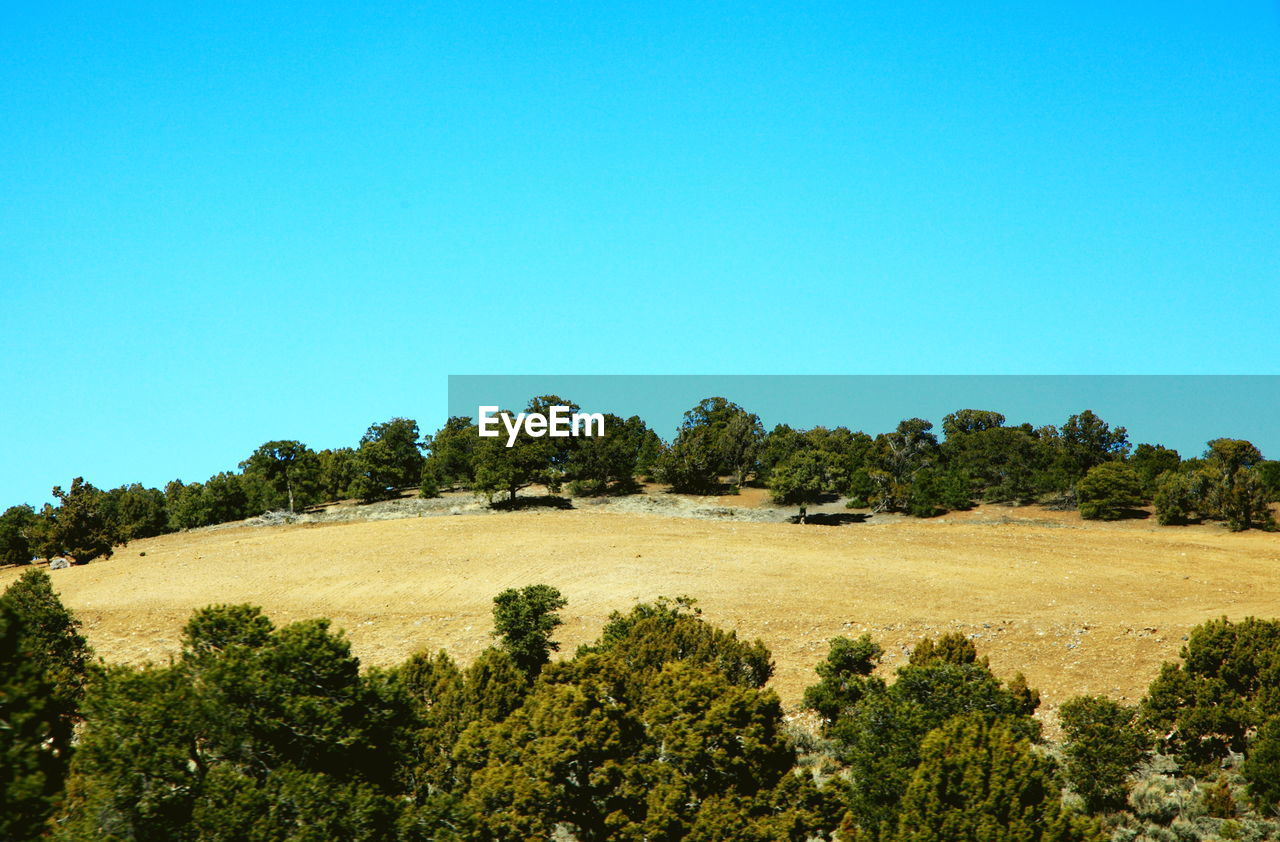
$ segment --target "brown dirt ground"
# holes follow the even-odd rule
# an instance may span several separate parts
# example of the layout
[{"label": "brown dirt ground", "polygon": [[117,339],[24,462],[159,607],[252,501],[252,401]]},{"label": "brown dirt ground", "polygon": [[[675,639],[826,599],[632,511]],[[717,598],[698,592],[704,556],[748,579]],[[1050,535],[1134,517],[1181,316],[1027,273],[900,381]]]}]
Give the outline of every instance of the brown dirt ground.
[{"label": "brown dirt ground", "polygon": [[[134,542],[107,560],[50,574],[64,602],[76,612],[97,652],[111,661],[163,660],[176,650],[182,625],[194,608],[217,602],[259,604],[278,623],[325,615],[346,631],[363,662],[388,666],[421,649],[444,649],[465,663],[490,642],[491,598],[503,588],[541,582],[558,586],[570,602],[559,635],[566,653],[597,635],[610,612],[659,595],[694,595],[709,620],[769,645],[777,664],[773,685],[787,705],[794,708],[832,636],[870,633],[886,647],[889,669],[904,661],[907,648],[922,635],[956,630],[971,636],[1001,676],[1021,670],[1042,692],[1047,710],[1077,693],[1099,693],[1134,702],[1165,660],[1176,658],[1187,630],[1210,617],[1280,616],[1280,536],[1255,532],[1231,534],[1214,525],[1162,529],[1149,520],[1085,524],[1077,515],[1034,508],[983,507],[926,522],[898,517],[834,527],[680,519],[591,510],[535,510],[505,514],[193,531]],[[0,569],[0,589],[22,572]]]}]

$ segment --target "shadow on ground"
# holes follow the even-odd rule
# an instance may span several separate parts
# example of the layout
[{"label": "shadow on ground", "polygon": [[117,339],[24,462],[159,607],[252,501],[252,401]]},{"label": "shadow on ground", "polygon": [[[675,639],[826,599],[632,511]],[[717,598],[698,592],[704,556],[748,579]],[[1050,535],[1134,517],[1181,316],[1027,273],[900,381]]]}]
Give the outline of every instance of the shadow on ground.
[{"label": "shadow on ground", "polygon": [[509,511],[538,508],[565,509],[574,509],[572,501],[565,497],[550,495],[539,496],[519,497],[513,499],[507,499],[496,501],[490,505],[492,509],[502,511]]},{"label": "shadow on ground", "polygon": [[[866,513],[814,513],[808,515],[803,525],[834,526],[862,523],[869,519],[870,515]],[[800,515],[789,517],[788,522],[795,524],[801,524]]]}]

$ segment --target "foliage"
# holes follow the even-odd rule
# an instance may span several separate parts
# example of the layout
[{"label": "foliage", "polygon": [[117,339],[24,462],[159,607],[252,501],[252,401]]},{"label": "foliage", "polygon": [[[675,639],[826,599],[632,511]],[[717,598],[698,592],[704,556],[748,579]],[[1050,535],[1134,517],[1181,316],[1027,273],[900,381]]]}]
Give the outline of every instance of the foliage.
[{"label": "foliage", "polygon": [[164,493],[158,489],[144,487],[137,483],[107,491],[103,500],[104,514],[115,543],[123,544],[136,539],[152,537],[169,531],[167,505]]},{"label": "foliage", "polygon": [[1149,747],[1150,741],[1137,724],[1137,711],[1102,696],[1080,696],[1065,702],[1057,711],[1065,739],[1066,777],[1073,790],[1083,798],[1087,809],[1092,813],[1120,809],[1125,805],[1128,792],[1127,779],[1135,772]]},{"label": "foliage", "polygon": [[1158,477],[1155,484],[1154,503],[1157,519],[1161,525],[1185,524],[1193,517],[1196,507],[1195,483],[1192,477],[1184,473],[1172,471],[1167,471]]},{"label": "foliage", "polygon": [[320,462],[316,454],[302,442],[292,440],[269,441],[259,446],[240,466],[245,475],[255,475],[265,480],[276,493],[283,494],[289,511],[295,511],[295,492],[305,506],[318,501]]},{"label": "foliage", "polygon": [[685,595],[674,599],[659,597],[655,602],[638,604],[628,613],[612,612],[597,643],[579,649],[578,655],[594,653],[609,655],[613,662],[623,666],[624,681],[640,681],[660,670],[663,665],[674,660],[683,660],[707,666],[733,684],[757,688],[763,687],[773,673],[773,664],[768,650],[760,640],[745,642],[738,639],[735,631],[722,630],[702,620],[695,600]]},{"label": "foliage", "polygon": [[357,477],[358,472],[354,449],[342,448],[321,450],[317,453],[319,498],[325,501],[334,501],[352,496],[351,488]]},{"label": "foliage", "polygon": [[815,667],[821,681],[805,689],[803,700],[804,706],[818,714],[822,718],[824,730],[855,705],[865,696],[872,681],[869,677],[876,668],[883,654],[883,649],[871,639],[870,635],[865,634],[856,640],[840,637],[830,640],[828,656]]},{"label": "foliage", "polygon": [[[568,449],[559,443],[567,440],[532,436],[523,427],[509,448],[505,432],[496,437],[479,438],[474,451],[474,488],[487,496],[490,501],[497,492],[506,491],[510,500],[514,500],[519,490],[537,482],[543,482],[554,487],[562,477],[563,465],[556,463],[568,458]],[[547,407],[535,400],[526,408],[526,412],[536,411],[543,412]],[[514,417],[514,413],[502,411],[498,414]]]},{"label": "foliage", "polygon": [[1019,682],[1007,688],[991,672],[985,659],[978,659],[972,642],[959,635],[946,635],[936,641],[927,638],[917,645],[909,662],[898,669],[896,681],[889,685],[874,677],[863,684],[861,698],[841,712],[826,731],[836,742],[838,758],[848,765],[852,779],[848,800],[853,822],[871,839],[886,839],[896,824],[901,799],[920,761],[922,742],[928,733],[956,717],[971,713],[1009,718],[1012,728],[1027,739],[1039,739],[1039,724],[1029,717],[1039,696]]},{"label": "foliage", "polygon": [[58,804],[72,751],[72,732],[81,675],[72,677],[69,667],[83,667],[83,660],[73,664],[76,654],[66,650],[66,636],[58,637],[52,606],[46,602],[47,579],[40,581],[45,574],[30,570],[0,598],[0,839],[24,840],[37,838]]},{"label": "foliage", "polygon": [[365,503],[393,497],[397,489],[419,485],[424,458],[420,449],[418,424],[412,419],[397,417],[385,422],[371,425],[361,439],[354,458],[356,474],[350,490]]},{"label": "foliage", "polygon": [[438,480],[444,487],[459,484],[470,485],[475,479],[475,451],[479,441],[478,429],[469,416],[451,416],[440,429],[426,439],[425,446],[428,451],[427,464],[434,472]]},{"label": "foliage", "polygon": [[1257,731],[1241,769],[1241,774],[1247,782],[1249,794],[1260,810],[1273,812],[1280,803],[1280,715],[1272,715]]},{"label": "foliage", "polygon": [[0,564],[28,564],[32,560],[33,550],[30,532],[37,522],[37,517],[33,508],[27,504],[9,507],[0,516]]},{"label": "foliage", "polygon": [[769,476],[769,486],[773,500],[778,503],[804,505],[818,502],[825,495],[833,492],[844,485],[844,479],[839,470],[838,462],[830,453],[813,450],[798,450],[774,467]]},{"label": "foliage", "polygon": [[494,598],[494,635],[500,638],[502,647],[525,674],[532,678],[549,661],[551,652],[558,651],[559,645],[550,636],[562,622],[557,612],[568,604],[556,588],[543,584],[535,584],[519,589],[506,589]]},{"label": "foliage", "polygon": [[1162,746],[1193,768],[1206,768],[1232,753],[1245,752],[1249,733],[1280,711],[1280,622],[1248,618],[1236,624],[1224,618],[1202,624],[1191,631],[1187,644],[1181,650],[1182,664],[1165,663],[1141,704],[1143,724],[1162,735]]},{"label": "foliage", "polygon": [[1033,752],[1026,737],[1008,721],[979,714],[956,717],[927,736],[921,746],[921,761],[905,791],[893,838],[895,842],[1032,842],[1103,839],[1101,832],[1089,822],[1070,815],[1063,807],[1051,762]]},{"label": "foliage", "polygon": [[1181,463],[1181,458],[1177,451],[1157,444],[1138,444],[1127,462],[1136,472],[1142,485],[1142,495],[1148,499],[1155,495],[1159,477],[1167,471],[1177,471]]},{"label": "foliage", "polygon": [[757,459],[765,436],[759,417],[722,397],[712,397],[703,400],[684,414],[684,420],[671,447],[658,460],[658,477],[678,491],[694,493],[707,493],[717,490],[721,476],[730,476],[735,487],[744,484],[756,469]]},{"label": "foliage", "polygon": [[1081,516],[1086,519],[1117,520],[1144,503],[1140,478],[1133,468],[1121,462],[1112,461],[1101,463],[1089,469],[1088,473],[1077,484],[1078,505]]},{"label": "foliage", "polygon": [[635,476],[642,453],[653,447],[656,436],[636,415],[626,420],[607,412],[604,416],[604,436],[586,436],[575,439],[564,468],[564,476],[575,483],[579,493],[601,494],[613,489],[628,491],[633,489]]},{"label": "foliage", "polygon": [[1060,439],[1064,463],[1075,481],[1079,481],[1093,468],[1105,462],[1125,459],[1129,449],[1128,435],[1124,427],[1113,428],[1089,409],[1078,414],[1070,416],[1061,428]]},{"label": "foliage", "polygon": [[52,494],[58,501],[57,509],[45,512],[49,522],[50,550],[65,555],[82,564],[101,556],[110,557],[115,537],[108,521],[104,493],[77,476],[66,492],[59,485],[53,488]]},{"label": "foliage", "polygon": [[406,746],[415,727],[411,700],[398,684],[375,672],[363,677],[345,639],[329,632],[327,620],[302,621],[279,629],[250,606],[215,606],[195,613],[185,629],[182,658],[166,667],[108,667],[99,673],[85,699],[87,724],[75,760],[61,838],[194,839],[386,839],[388,828],[396,823],[407,784],[401,770],[408,767]]}]

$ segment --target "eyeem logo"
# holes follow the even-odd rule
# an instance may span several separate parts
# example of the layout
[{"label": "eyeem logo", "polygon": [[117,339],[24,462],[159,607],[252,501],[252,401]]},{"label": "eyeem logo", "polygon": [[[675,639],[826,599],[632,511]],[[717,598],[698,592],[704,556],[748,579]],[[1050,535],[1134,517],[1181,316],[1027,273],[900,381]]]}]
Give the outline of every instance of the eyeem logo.
[{"label": "eyeem logo", "polygon": [[499,413],[499,406],[478,406],[478,432],[481,437],[499,437],[502,433],[496,428],[500,419],[507,432],[507,448],[512,447],[522,429],[530,436],[536,438],[546,435],[551,437],[590,436],[604,436],[604,415],[600,413],[586,413],[572,412],[569,406],[557,405],[549,407],[549,414],[520,412],[514,416],[505,412]]}]

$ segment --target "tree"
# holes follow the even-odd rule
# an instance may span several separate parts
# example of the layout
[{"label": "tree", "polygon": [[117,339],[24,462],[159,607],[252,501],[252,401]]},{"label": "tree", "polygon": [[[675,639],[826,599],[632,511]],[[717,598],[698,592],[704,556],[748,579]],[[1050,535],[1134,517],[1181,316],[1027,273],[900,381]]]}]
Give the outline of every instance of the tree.
[{"label": "tree", "polygon": [[69,490],[64,492],[60,486],[54,486],[52,494],[60,503],[52,515],[52,540],[57,552],[67,555],[80,564],[86,563],[100,556],[110,557],[112,553],[113,535],[105,514],[105,497],[101,491],[79,477],[75,477]]},{"label": "tree", "polygon": [[1190,520],[1197,507],[1195,488],[1195,484],[1191,476],[1178,471],[1167,471],[1160,475],[1155,484],[1154,505],[1158,522],[1162,525],[1185,524]]},{"label": "tree", "polygon": [[1200,508],[1213,518],[1224,520],[1233,532],[1253,528],[1271,529],[1275,524],[1269,505],[1269,493],[1256,468],[1263,462],[1261,452],[1247,440],[1217,439],[1209,442],[1205,456],[1205,481],[1199,495],[1201,502]]},{"label": "tree", "polygon": [[804,506],[815,503],[844,485],[845,481],[834,458],[826,452],[806,449],[797,451],[773,468],[770,474],[769,485],[773,500],[778,503]]},{"label": "tree", "polygon": [[453,416],[435,433],[427,438],[425,445],[429,453],[427,463],[435,472],[438,482],[447,487],[458,484],[469,485],[475,480],[475,452],[479,442],[478,429],[470,417]]},{"label": "tree", "polygon": [[168,516],[165,494],[156,488],[145,488],[137,482],[105,492],[104,513],[115,543],[125,544],[132,540],[159,535],[169,531]]},{"label": "tree", "polygon": [[[491,502],[497,492],[506,491],[509,501],[515,501],[518,491],[542,479],[547,479],[557,450],[549,437],[533,437],[522,430],[509,447],[506,438],[501,436],[479,438],[474,453],[474,489],[486,495]],[[500,415],[514,416],[514,414],[503,411]]]},{"label": "tree", "polygon": [[904,794],[894,842],[1062,842],[1104,839],[1102,832],[1088,821],[1071,816],[1063,806],[1050,762],[1034,753],[1025,737],[1007,722],[976,713],[954,719],[927,736],[921,747],[921,761]]},{"label": "tree", "polygon": [[1129,459],[1130,466],[1134,468],[1142,484],[1143,495],[1150,499],[1156,492],[1158,478],[1167,471],[1176,471],[1181,463],[1181,458],[1177,451],[1163,446],[1144,443],[1138,445]]},{"label": "tree", "polygon": [[30,532],[37,522],[37,516],[33,508],[27,504],[9,507],[0,516],[0,564],[21,565],[31,563],[33,551]]},{"label": "tree", "polygon": [[841,716],[846,713],[866,695],[870,682],[869,677],[878,665],[884,650],[865,634],[856,640],[840,637],[831,639],[827,658],[815,667],[821,682],[804,689],[804,706],[821,716],[825,730]]},{"label": "tree", "polygon": [[424,459],[420,449],[418,424],[412,419],[396,417],[386,422],[371,425],[361,439],[355,455],[356,477],[352,484],[352,491],[365,502],[393,497],[397,489],[419,485]]},{"label": "tree", "polygon": [[653,433],[635,416],[626,421],[616,415],[605,413],[604,436],[587,436],[577,439],[564,467],[564,476],[575,483],[575,493],[600,494],[612,488],[633,489],[637,463],[642,449],[648,445],[648,438]]},{"label": "tree", "polygon": [[1259,729],[1252,741],[1240,771],[1247,784],[1249,794],[1259,809],[1272,811],[1280,804],[1280,716],[1269,718]]},{"label": "tree", "polygon": [[[1025,425],[1017,427],[987,426],[973,419],[963,423],[954,420],[941,451],[950,470],[963,472],[971,478],[974,490],[989,502],[1027,502],[1035,498],[1037,471],[1042,470],[1042,454],[1035,433]],[[948,423],[944,419],[944,430]]]},{"label": "tree", "polygon": [[1182,664],[1165,663],[1140,705],[1143,726],[1166,736],[1160,740],[1162,752],[1176,754],[1188,768],[1209,768],[1231,753],[1245,753],[1249,733],[1273,716],[1280,715],[1280,696],[1275,691],[1275,676],[1280,674],[1280,621],[1249,618],[1236,623],[1223,618],[1193,628],[1181,652]]},{"label": "tree", "polygon": [[755,469],[764,433],[759,417],[722,397],[714,397],[705,399],[686,412],[675,441],[659,462],[659,477],[678,491],[706,493],[716,489],[722,476],[732,476],[734,485],[741,486]]},{"label": "tree", "polygon": [[63,705],[54,680],[46,671],[46,661],[33,652],[35,641],[12,605],[0,599],[0,839],[25,840],[40,838],[58,803],[72,750],[72,720]]},{"label": "tree", "polygon": [[908,663],[897,669],[897,680],[890,685],[874,677],[863,685],[861,699],[843,709],[825,731],[836,743],[837,757],[848,765],[855,785],[849,790],[849,808],[858,827],[873,839],[884,839],[897,824],[898,807],[921,757],[921,744],[927,734],[955,717],[971,713],[1008,718],[1012,728],[1028,739],[1039,738],[1039,725],[1030,715],[1039,696],[1017,679],[1007,688],[992,674],[985,659],[979,659],[972,642],[959,635],[945,635],[937,641],[927,637],[916,646]]},{"label": "tree", "polygon": [[528,677],[533,678],[549,660],[551,652],[558,651],[560,645],[549,637],[562,622],[557,612],[568,604],[556,588],[541,583],[518,589],[507,589],[494,598],[494,636],[501,639],[502,647]]},{"label": "tree", "polygon": [[944,416],[942,423],[943,433],[947,440],[953,440],[956,436],[983,432],[988,430],[1002,427],[1006,420],[1004,415],[998,412],[992,411],[968,409],[962,409]]},{"label": "tree", "polygon": [[1086,519],[1116,520],[1143,504],[1141,481],[1135,470],[1127,464],[1112,461],[1101,463],[1091,468],[1077,484],[1078,505],[1081,516]]},{"label": "tree", "polygon": [[358,474],[354,450],[350,448],[323,449],[316,454],[319,470],[318,482],[320,489],[320,499],[327,501],[334,501],[351,496],[351,488]]},{"label": "tree", "polygon": [[318,479],[319,461],[314,451],[301,442],[292,440],[268,441],[259,446],[249,458],[240,463],[241,470],[248,474],[253,474],[262,478],[277,492],[285,495],[289,512],[295,512],[295,490],[302,491],[307,503],[313,502],[314,492],[313,487]]},{"label": "tree", "polygon": [[23,637],[22,647],[29,657],[37,660],[43,674],[53,685],[53,694],[58,710],[68,717],[74,717],[83,695],[91,651],[80,631],[81,624],[63,604],[52,588],[48,574],[44,570],[30,569],[10,585],[0,597],[0,605],[12,610],[18,629]]},{"label": "tree", "polygon": [[[673,629],[705,624],[686,611],[666,605],[639,607],[610,621],[608,638],[579,650],[572,660],[547,667],[519,708],[500,723],[472,725],[463,735],[455,755],[465,787],[465,801],[490,839],[543,839],[566,833],[584,842],[608,839],[803,839],[828,833],[835,820],[815,789],[787,779],[795,757],[783,733],[782,708],[773,692],[733,681],[700,651],[668,647]],[[728,632],[699,636],[699,640],[735,644]],[[651,661],[641,653],[663,653]]]},{"label": "tree", "polygon": [[1080,696],[1067,701],[1059,709],[1059,718],[1065,739],[1064,746],[1066,776],[1073,790],[1083,798],[1087,809],[1093,813],[1124,808],[1128,792],[1127,780],[1136,770],[1148,750],[1150,741],[1137,724],[1137,710],[1101,696]]},{"label": "tree", "polygon": [[1128,453],[1129,443],[1127,432],[1124,427],[1113,428],[1090,410],[1086,410],[1078,414],[1070,416],[1060,430],[1060,440],[1067,466],[1073,478],[1077,481],[1085,476],[1090,469],[1106,461],[1123,460]]}]

